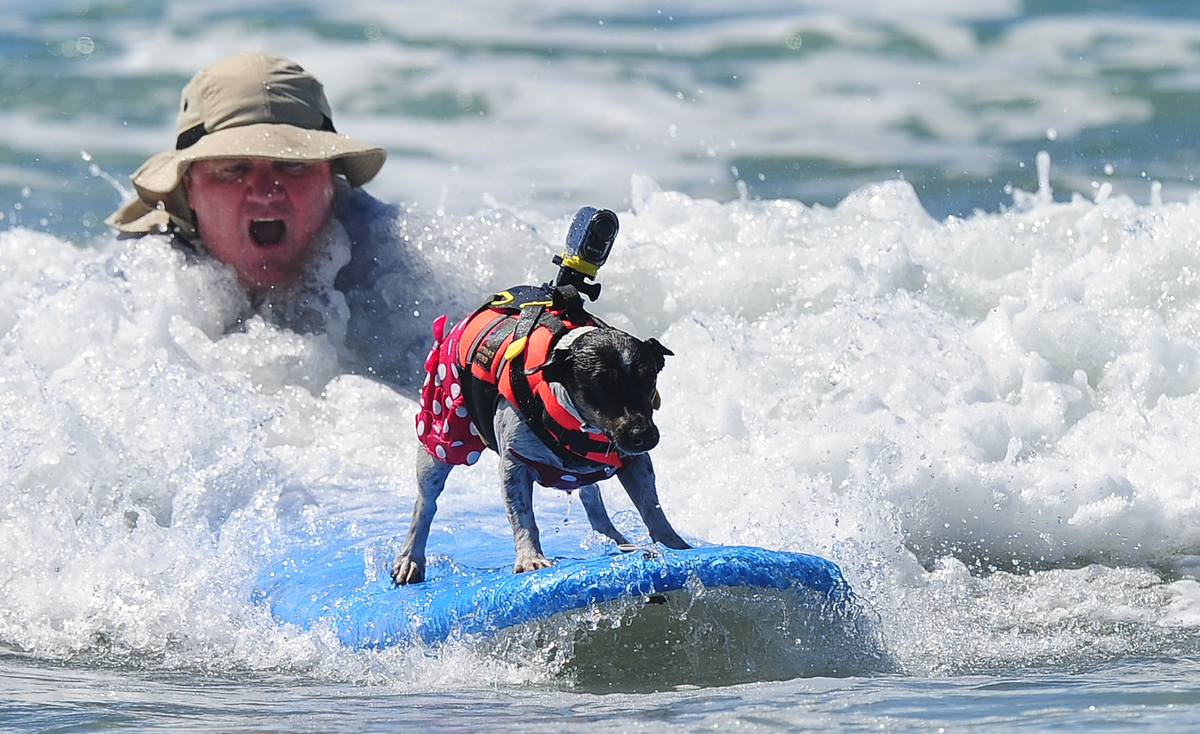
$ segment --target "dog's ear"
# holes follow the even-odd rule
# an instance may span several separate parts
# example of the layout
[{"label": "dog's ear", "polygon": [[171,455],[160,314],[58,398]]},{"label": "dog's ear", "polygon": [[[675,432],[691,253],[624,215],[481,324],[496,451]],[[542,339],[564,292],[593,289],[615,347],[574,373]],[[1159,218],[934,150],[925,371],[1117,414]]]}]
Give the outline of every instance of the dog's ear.
[{"label": "dog's ear", "polygon": [[644,342],[650,349],[655,358],[660,370],[665,366],[665,356],[675,356],[673,352],[662,344],[656,339],[652,337],[648,339]]},{"label": "dog's ear", "polygon": [[654,337],[647,339],[645,343],[661,356],[675,356],[673,352],[660,342]]},{"label": "dog's ear", "polygon": [[544,379],[551,382],[567,383],[572,373],[573,365],[569,350],[563,349],[552,350],[547,362],[538,369]]}]

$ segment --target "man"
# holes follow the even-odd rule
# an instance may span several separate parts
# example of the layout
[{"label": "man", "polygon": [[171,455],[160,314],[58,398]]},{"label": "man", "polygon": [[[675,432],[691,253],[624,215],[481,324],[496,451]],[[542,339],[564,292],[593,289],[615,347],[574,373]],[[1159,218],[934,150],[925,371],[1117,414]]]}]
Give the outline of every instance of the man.
[{"label": "man", "polygon": [[243,286],[260,292],[290,282],[300,275],[314,239],[330,216],[334,195],[333,175],[343,175],[351,187],[361,186],[376,175],[386,159],[386,151],[335,133],[323,86],[302,68],[286,59],[249,51],[219,61],[197,73],[182,91],[175,149],[152,157],[131,176],[137,196],[106,221],[121,232],[136,234],[172,231],[203,244],[209,254],[234,267]]},{"label": "man", "polygon": [[336,331],[340,350],[352,369],[371,374],[395,386],[408,386],[420,376],[431,317],[452,309],[429,263],[403,237],[405,213],[376,201],[358,188],[376,175],[387,158],[384,150],[336,133],[321,83],[289,59],[248,51],[216,62],[196,74],[183,89],[177,123],[175,149],[151,157],[131,176],[136,195],[105,221],[126,236],[166,235],[192,256],[214,258],[232,267],[257,313],[275,323],[302,331]]}]

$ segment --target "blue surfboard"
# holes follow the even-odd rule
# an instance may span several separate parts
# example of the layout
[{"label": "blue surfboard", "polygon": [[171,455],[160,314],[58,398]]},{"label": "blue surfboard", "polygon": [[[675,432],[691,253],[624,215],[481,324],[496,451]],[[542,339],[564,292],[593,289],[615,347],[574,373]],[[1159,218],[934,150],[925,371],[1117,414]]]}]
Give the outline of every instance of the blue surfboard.
[{"label": "blue surfboard", "polygon": [[415,643],[433,645],[453,639],[494,636],[503,630],[592,606],[622,601],[655,603],[674,592],[695,594],[710,590],[737,590],[751,605],[763,593],[786,594],[793,604],[812,604],[832,608],[850,601],[850,589],[836,564],[812,555],[737,546],[713,546],[677,551],[658,546],[626,553],[579,559],[558,559],[551,568],[515,575],[509,566],[480,568],[431,559],[426,582],[395,588],[390,579],[391,544],[376,539],[331,548],[315,548],[296,553],[265,570],[258,580],[253,600],[268,607],[276,620],[309,629],[318,624],[329,625],[343,645],[353,649],[375,649]]}]

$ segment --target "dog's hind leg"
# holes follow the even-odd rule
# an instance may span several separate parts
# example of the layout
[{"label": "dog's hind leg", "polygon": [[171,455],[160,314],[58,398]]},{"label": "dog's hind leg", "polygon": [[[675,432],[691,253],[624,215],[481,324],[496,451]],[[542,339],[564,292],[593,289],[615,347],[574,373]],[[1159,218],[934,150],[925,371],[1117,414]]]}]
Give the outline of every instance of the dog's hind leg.
[{"label": "dog's hind leg", "polygon": [[583,486],[579,489],[581,501],[592,529],[601,534],[611,539],[619,545],[629,545],[629,541],[616,529],[611,520],[604,505],[600,491],[596,483]]},{"label": "dog's hind leg", "polygon": [[391,574],[395,585],[424,582],[426,565],[425,551],[431,524],[437,508],[437,500],[443,490],[448,476],[454,466],[439,461],[422,449],[416,462],[418,489],[409,530],[401,549],[393,561]]},{"label": "dog's hind leg", "polygon": [[692,547],[681,538],[668,521],[659,503],[654,470],[648,453],[631,457],[625,469],[619,473],[618,477],[633,503],[638,510],[649,532],[652,540],[674,549],[686,549]]}]

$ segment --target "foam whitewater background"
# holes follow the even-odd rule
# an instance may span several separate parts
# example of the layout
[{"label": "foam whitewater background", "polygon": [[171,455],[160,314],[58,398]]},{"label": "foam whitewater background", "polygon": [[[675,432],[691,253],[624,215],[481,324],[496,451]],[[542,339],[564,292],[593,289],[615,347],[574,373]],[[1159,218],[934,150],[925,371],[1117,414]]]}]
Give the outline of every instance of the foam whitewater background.
[{"label": "foam whitewater background", "polygon": [[[558,680],[540,661],[494,658],[467,646],[438,652],[346,653],[327,633],[281,628],[248,600],[259,570],[297,544],[402,535],[413,496],[412,401],[339,367],[337,343],[251,320],[244,333],[222,333],[241,297],[229,272],[216,264],[189,265],[162,243],[115,241],[98,222],[120,201],[117,186],[143,158],[169,144],[178,88],[203,63],[250,46],[287,54],[317,73],[330,89],[339,130],[388,146],[393,158],[371,191],[386,201],[411,201],[396,230],[479,292],[549,278],[572,211],[583,203],[617,209],[623,225],[596,311],[616,326],[660,339],[675,352],[661,378],[660,498],[677,528],[692,539],[822,554],[838,563],[877,621],[891,670],[917,677],[1028,670],[1075,671],[1123,660],[1195,655],[1200,637],[1200,294],[1200,199],[1190,181],[1195,150],[1182,141],[1200,89],[1200,29],[1168,2],[1131,16],[1105,4],[1057,9],[1049,3],[865,3],[859,12],[820,2],[797,5],[762,1],[728,12],[722,4],[615,3],[602,12],[584,3],[208,3],[12,3],[0,23],[0,464],[0,644],[9,654],[44,663],[251,675],[285,673],[417,690]],[[493,461],[455,473],[439,514],[437,534],[506,537]],[[537,503],[548,551],[562,555],[594,547],[579,505],[544,490]],[[637,531],[621,492],[605,491],[621,525]]]}]

